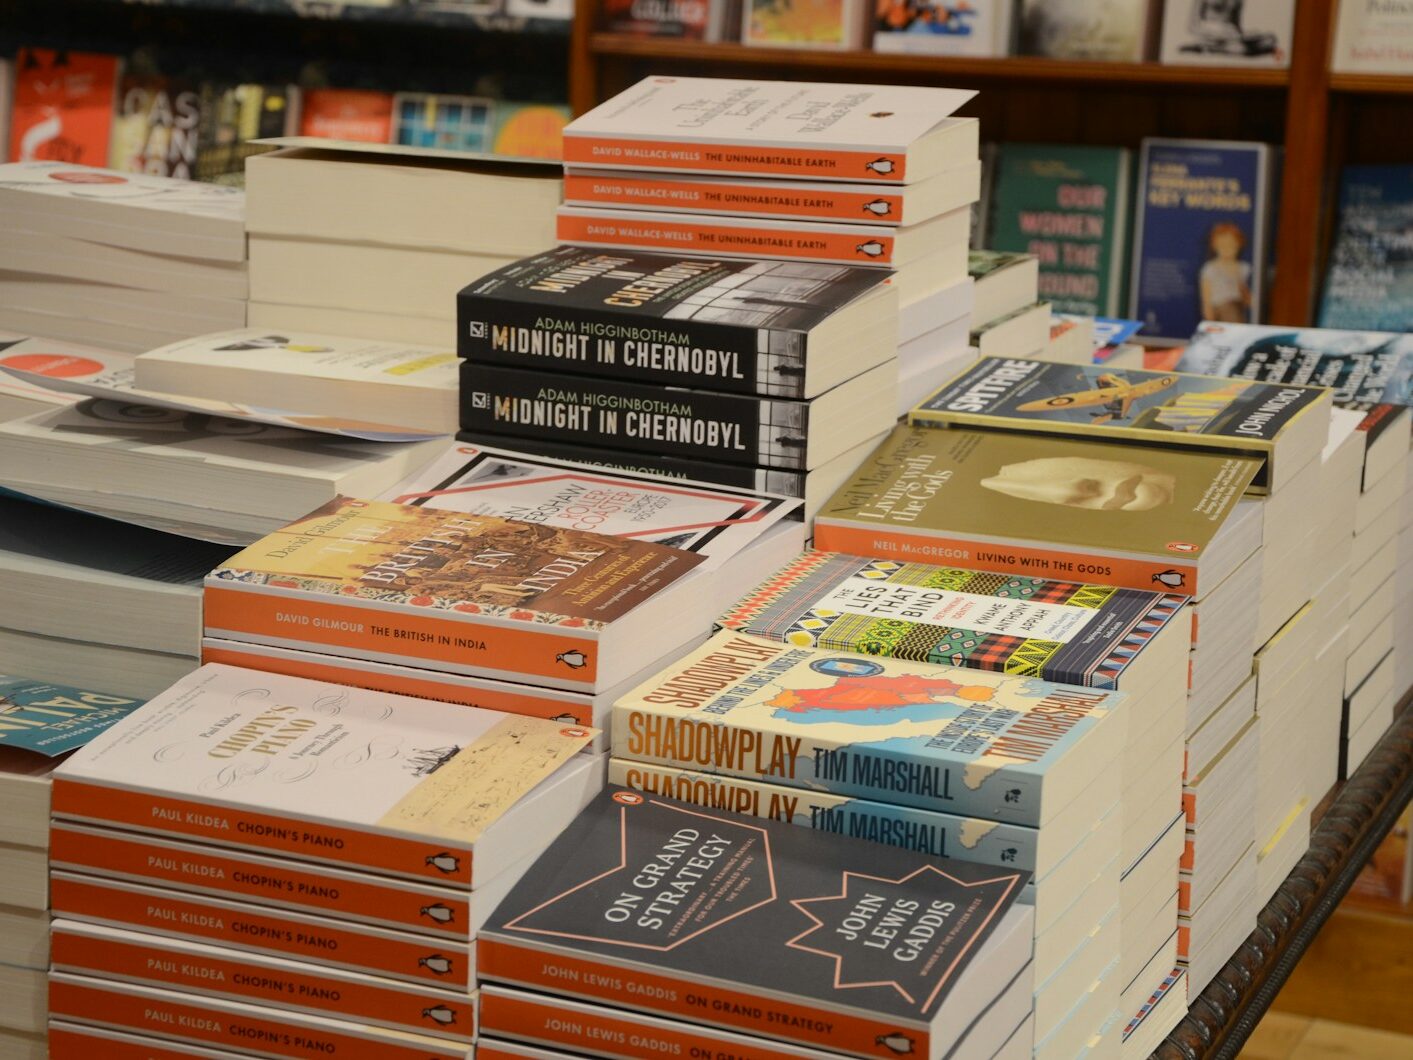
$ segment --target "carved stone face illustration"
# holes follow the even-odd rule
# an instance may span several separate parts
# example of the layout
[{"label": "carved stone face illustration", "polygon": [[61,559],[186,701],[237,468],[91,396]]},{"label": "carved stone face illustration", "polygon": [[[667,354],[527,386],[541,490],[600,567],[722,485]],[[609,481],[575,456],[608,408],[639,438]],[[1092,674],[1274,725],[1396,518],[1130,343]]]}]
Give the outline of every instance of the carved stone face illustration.
[{"label": "carved stone face illustration", "polygon": [[1092,510],[1147,511],[1174,500],[1177,480],[1172,475],[1138,463],[1085,457],[1051,457],[1033,459],[1003,466],[996,475],[980,482],[985,488],[1020,499]]}]

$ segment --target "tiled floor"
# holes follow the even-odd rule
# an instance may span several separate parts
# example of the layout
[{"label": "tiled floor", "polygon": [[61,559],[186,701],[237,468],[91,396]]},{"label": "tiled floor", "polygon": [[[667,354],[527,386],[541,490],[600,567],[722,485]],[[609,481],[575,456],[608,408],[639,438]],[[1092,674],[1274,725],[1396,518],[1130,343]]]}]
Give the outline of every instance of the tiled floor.
[{"label": "tiled floor", "polygon": [[1240,1060],[1413,1060],[1413,1037],[1356,1026],[1272,1011],[1263,1019],[1240,1055]]}]

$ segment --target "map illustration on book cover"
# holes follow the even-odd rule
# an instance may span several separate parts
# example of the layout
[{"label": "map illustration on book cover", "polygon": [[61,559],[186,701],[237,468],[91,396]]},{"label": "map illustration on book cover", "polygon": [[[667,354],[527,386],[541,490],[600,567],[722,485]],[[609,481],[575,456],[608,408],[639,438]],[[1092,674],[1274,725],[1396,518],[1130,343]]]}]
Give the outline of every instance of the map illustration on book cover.
[{"label": "map illustration on book cover", "polygon": [[840,837],[818,836],[780,822],[760,821],[610,787],[556,840],[487,923],[478,937],[478,963],[484,978],[582,995],[598,992],[583,977],[545,981],[559,967],[612,968],[625,978],[650,977],[670,989],[615,994],[617,1004],[829,1047],[862,1057],[932,1054],[931,1035],[955,1031],[933,1023],[948,995],[1029,879],[1026,872],[940,859]]},{"label": "map illustration on book cover", "polygon": [[778,644],[724,630],[695,652],[627,694],[614,707],[612,746],[616,755],[629,760],[775,783],[1038,827],[1059,809],[1043,792],[1049,775],[1074,751],[1093,758],[1120,731],[1101,723],[1122,705],[1123,693],[1061,685],[1037,679],[876,656],[844,655],[822,649]]},{"label": "map illustration on book cover", "polygon": [[[1323,388],[1260,383],[1243,379],[990,357],[981,359],[910,412],[909,423],[924,425],[964,424],[995,429],[1080,435],[1100,440],[1107,437],[1235,450],[1269,461],[1285,429],[1311,409],[1328,408],[1329,396]],[[1255,482],[1262,486],[1268,477],[1265,467]]]},{"label": "map illustration on book cover", "polygon": [[[269,852],[468,887],[472,880],[471,851],[510,812],[521,810],[535,820],[548,809],[533,799],[521,802],[534,786],[567,765],[590,740],[593,731],[554,722],[208,663],[150,701],[135,723],[104,733],[63,764],[55,774],[53,809],[55,817],[110,824]],[[478,878],[487,879],[502,865],[479,865]]]},{"label": "map illustration on book cover", "polygon": [[804,397],[808,333],[837,310],[876,288],[886,276],[877,269],[795,261],[754,261],[562,246],[490,273],[461,291],[457,299],[459,356],[472,361],[541,370],[547,367],[579,374],[749,394]]},{"label": "map illustration on book cover", "polygon": [[52,758],[81,747],[102,732],[121,721],[143,705],[143,700],[87,690],[0,673],[0,750],[11,748],[38,753]]},{"label": "map illustration on book cover", "polygon": [[1207,321],[1199,326],[1177,364],[1178,370],[1272,382],[1326,386],[1333,389],[1335,404],[1366,407],[1376,404],[1413,405],[1413,335],[1380,332],[1260,325],[1234,325]]},{"label": "map illustration on book cover", "polygon": [[1117,688],[1126,666],[1187,602],[1184,596],[948,567],[809,551],[771,578],[720,620],[723,627],[786,644],[970,668],[1098,688]]}]

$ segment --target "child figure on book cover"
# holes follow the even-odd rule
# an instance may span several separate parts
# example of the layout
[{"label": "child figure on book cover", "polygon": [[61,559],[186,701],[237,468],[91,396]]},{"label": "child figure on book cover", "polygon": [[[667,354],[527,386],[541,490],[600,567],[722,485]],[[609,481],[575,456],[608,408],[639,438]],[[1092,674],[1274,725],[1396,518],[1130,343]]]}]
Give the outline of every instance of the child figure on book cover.
[{"label": "child figure on book cover", "polygon": [[1208,236],[1209,259],[1202,265],[1199,275],[1199,285],[1204,319],[1232,323],[1246,323],[1251,321],[1252,294],[1250,287],[1251,264],[1240,259],[1247,241],[1240,227],[1229,222],[1213,224]]}]

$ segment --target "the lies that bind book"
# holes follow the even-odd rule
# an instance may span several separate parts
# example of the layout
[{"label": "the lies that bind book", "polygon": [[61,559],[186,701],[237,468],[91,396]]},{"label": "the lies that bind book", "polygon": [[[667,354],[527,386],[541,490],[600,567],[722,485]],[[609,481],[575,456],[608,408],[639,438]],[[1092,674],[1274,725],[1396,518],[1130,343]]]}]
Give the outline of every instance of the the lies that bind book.
[{"label": "the lies that bind book", "polygon": [[[1028,955],[996,954],[996,968],[975,960],[989,936],[1015,926],[1006,919],[1028,873],[930,857],[895,849],[610,787],[556,840],[493,915],[478,937],[478,969],[483,981],[512,984],[816,1046],[858,1057],[937,1056],[936,1044],[960,1036],[961,1028],[941,1022],[950,1002],[992,998]],[[976,1013],[956,1012],[964,1027]]]},{"label": "the lies that bind book", "polygon": [[612,745],[615,756],[632,761],[733,776],[1017,824],[1040,826],[1052,819],[1103,769],[1114,768],[1127,728],[1122,693],[948,666],[775,643],[725,630],[620,699],[614,708]]},{"label": "the lies that bind book", "polygon": [[532,789],[571,763],[594,731],[543,720],[208,663],[183,679],[70,758],[54,775],[54,817],[202,840],[231,848],[284,853],[296,858],[463,887],[490,879],[514,860],[536,849],[533,839],[573,817],[572,799],[549,800]]},{"label": "the lies that bind book", "polygon": [[785,644],[970,668],[1098,688],[1120,688],[1122,675],[1146,644],[1177,614],[1188,598],[1171,594],[848,555],[809,550],[746,597],[720,620],[723,627]]}]

